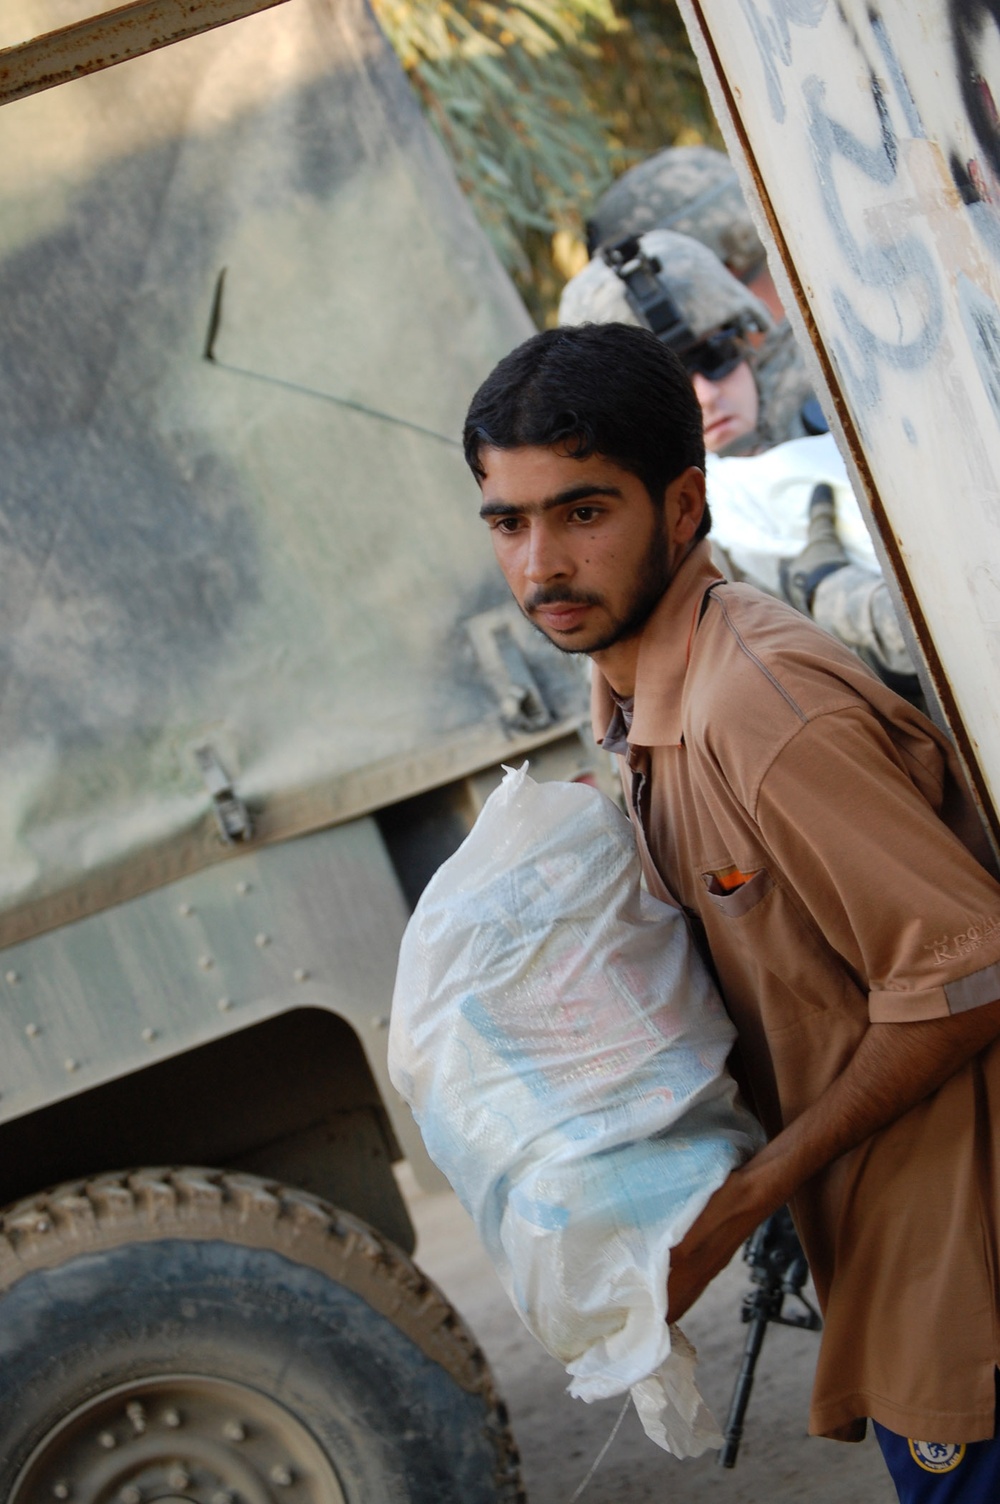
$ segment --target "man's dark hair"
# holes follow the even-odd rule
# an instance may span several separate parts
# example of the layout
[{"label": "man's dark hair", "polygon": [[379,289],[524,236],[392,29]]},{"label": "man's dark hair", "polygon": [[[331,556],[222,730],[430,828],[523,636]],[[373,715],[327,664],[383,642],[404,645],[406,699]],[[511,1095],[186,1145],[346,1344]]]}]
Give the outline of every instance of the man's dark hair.
[{"label": "man's dark hair", "polygon": [[[690,379],[679,359],[648,330],[617,323],[560,327],[533,336],[501,360],[473,397],[462,434],[466,459],[477,479],[482,480],[481,449],[561,445],[574,457],[582,460],[598,453],[640,478],[654,505],[661,505],[666,487],[689,466],[705,469],[705,451],[701,410]],[[696,536],[703,537],[711,527],[707,506]]]}]

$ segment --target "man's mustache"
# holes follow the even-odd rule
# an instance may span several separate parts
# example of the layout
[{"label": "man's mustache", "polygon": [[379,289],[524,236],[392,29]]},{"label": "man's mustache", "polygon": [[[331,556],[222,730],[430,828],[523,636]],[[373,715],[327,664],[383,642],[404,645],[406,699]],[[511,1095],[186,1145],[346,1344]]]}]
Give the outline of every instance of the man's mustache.
[{"label": "man's mustache", "polygon": [[543,587],[524,599],[523,608],[525,612],[529,613],[541,607],[566,605],[597,606],[601,605],[601,598],[593,593],[568,590],[564,587]]}]

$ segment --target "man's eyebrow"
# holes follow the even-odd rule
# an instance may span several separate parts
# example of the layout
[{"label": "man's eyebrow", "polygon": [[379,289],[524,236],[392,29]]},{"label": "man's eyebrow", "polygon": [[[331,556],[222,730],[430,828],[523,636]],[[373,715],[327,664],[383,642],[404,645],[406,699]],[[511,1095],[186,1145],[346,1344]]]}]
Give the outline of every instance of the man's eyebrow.
[{"label": "man's eyebrow", "polygon": [[581,501],[593,496],[603,496],[620,497],[622,493],[618,487],[593,483],[584,483],[567,489],[536,503],[510,503],[498,498],[485,501],[480,508],[479,517],[512,516],[535,512],[542,513]]}]

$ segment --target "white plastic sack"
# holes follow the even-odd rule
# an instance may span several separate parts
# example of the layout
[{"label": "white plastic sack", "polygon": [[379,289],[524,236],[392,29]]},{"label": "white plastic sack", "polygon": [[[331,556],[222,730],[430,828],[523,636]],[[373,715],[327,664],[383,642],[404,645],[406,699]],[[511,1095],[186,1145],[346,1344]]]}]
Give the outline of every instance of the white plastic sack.
[{"label": "white plastic sack", "polygon": [[838,535],[851,561],[877,575],[880,571],[877,555],[832,434],[825,434],[789,441],[758,455],[746,457],[707,456],[706,475],[713,522],[711,534],[746,578],[767,590],[780,594],[779,563],[800,553],[807,542],[809,502],[816,484],[829,483],[834,491]]},{"label": "white plastic sack", "polygon": [[669,1254],[720,1183],[760,1142],[758,1125],[735,1101],[735,1087],[724,1066],[735,1033],[691,943],[682,914],[641,891],[639,861],[630,824],[609,799],[586,784],[536,783],[522,769],[509,774],[486,803],[464,846],[436,873],[417,906],[402,943],[389,1038],[389,1073],[420,1124],[428,1151],[464,1203],[515,1307],[530,1330],[572,1375],[570,1392],[589,1401],[631,1389],[648,1433],[678,1455],[695,1455],[722,1440],[694,1385],[688,1344],[673,1359],[665,1309]]}]

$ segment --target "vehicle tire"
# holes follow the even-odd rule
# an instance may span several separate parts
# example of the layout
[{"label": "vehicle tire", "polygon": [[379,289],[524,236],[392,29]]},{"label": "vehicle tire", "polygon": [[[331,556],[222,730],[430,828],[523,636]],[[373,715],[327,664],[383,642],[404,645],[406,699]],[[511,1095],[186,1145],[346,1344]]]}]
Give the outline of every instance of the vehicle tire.
[{"label": "vehicle tire", "polygon": [[51,1499],[177,1504],[524,1504],[516,1451],[483,1354],[455,1311],[405,1255],[356,1219],[309,1195],[250,1176],[186,1168],[107,1175],[67,1184],[5,1210],[0,1220],[0,1498],[7,1504],[40,1504]]}]

